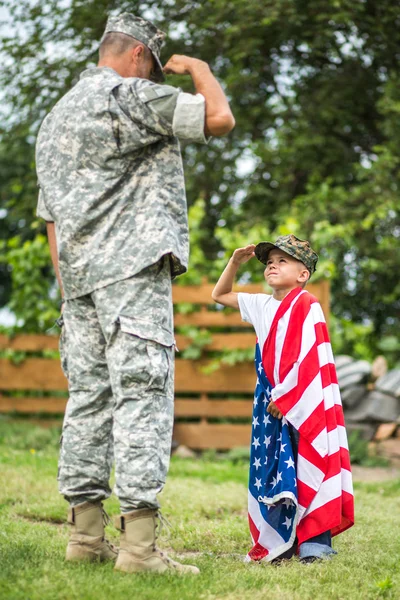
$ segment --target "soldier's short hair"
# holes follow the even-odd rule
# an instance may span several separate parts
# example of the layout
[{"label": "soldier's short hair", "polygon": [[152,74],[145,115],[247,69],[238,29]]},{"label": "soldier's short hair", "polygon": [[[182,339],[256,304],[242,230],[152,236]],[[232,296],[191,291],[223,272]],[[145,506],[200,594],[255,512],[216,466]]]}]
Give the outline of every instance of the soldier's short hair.
[{"label": "soldier's short hair", "polygon": [[107,55],[111,55],[118,56],[126,52],[126,51],[139,45],[143,45],[147,49],[143,43],[130,36],[123,33],[115,32],[110,32],[105,35],[100,45],[99,52],[100,59]]}]

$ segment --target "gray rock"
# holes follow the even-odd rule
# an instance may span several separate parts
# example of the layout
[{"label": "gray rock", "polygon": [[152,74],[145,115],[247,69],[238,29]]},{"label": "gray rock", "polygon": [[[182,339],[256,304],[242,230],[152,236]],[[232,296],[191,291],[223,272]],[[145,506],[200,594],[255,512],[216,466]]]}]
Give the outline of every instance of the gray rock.
[{"label": "gray rock", "polygon": [[368,395],[369,391],[365,385],[359,384],[360,385],[355,385],[348,387],[341,391],[341,395],[343,406],[346,408],[353,408],[356,406]]},{"label": "gray rock", "polygon": [[364,360],[359,360],[345,365],[339,369],[337,369],[338,381],[340,389],[343,390],[348,387],[356,385],[367,381],[371,372],[371,366],[369,362]]},{"label": "gray rock", "polygon": [[340,369],[344,366],[353,362],[354,362],[354,360],[351,356],[345,355],[339,355],[335,357],[335,362],[336,370]]},{"label": "gray rock", "polygon": [[369,441],[373,439],[376,429],[376,425],[367,423],[346,423],[346,427],[347,433],[350,436],[353,431],[357,431],[362,439]]},{"label": "gray rock", "polygon": [[174,452],[174,456],[176,456],[182,458],[196,458],[196,453],[187,447],[183,445],[179,445],[175,451]]},{"label": "gray rock", "polygon": [[379,377],[376,381],[375,385],[378,390],[382,391],[395,396],[396,398],[400,398],[400,369],[394,369]]},{"label": "gray rock", "polygon": [[377,390],[373,390],[360,402],[358,406],[352,409],[348,409],[345,413],[346,422],[353,423],[358,422],[383,423],[396,421],[400,413],[400,403],[398,399],[390,395]]}]

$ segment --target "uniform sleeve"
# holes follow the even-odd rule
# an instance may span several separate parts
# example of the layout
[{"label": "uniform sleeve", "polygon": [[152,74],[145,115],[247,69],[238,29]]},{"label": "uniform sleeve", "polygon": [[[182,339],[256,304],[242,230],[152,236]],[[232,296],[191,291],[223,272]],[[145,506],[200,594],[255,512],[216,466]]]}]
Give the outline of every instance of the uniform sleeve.
[{"label": "uniform sleeve", "polygon": [[54,222],[54,219],[47,208],[45,203],[43,191],[39,188],[38,204],[37,205],[36,214],[39,218],[43,218],[45,221],[50,222]]},{"label": "uniform sleeve", "polygon": [[143,125],[148,129],[164,136],[174,136],[190,142],[208,143],[204,133],[205,123],[205,98],[200,94],[194,95],[183,92],[178,88],[166,85],[160,85],[141,80],[136,80],[130,86],[130,96],[123,88],[120,93],[120,100],[127,104],[128,111],[132,119]]}]

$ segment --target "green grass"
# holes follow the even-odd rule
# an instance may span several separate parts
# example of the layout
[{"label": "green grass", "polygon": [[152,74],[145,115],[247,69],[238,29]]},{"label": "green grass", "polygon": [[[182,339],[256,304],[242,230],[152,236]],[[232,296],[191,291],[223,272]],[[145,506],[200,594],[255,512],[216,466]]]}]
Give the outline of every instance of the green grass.
[{"label": "green grass", "polygon": [[[58,494],[56,485],[58,432],[0,418],[0,599],[25,600],[131,600],[260,600],[335,599],[400,598],[400,480],[375,484],[359,483],[355,484],[357,526],[334,539],[334,547],[339,553],[332,561],[303,566],[296,558],[279,567],[266,564],[244,564],[241,560],[249,548],[249,536],[246,517],[247,466],[243,463],[211,457],[195,460],[173,458],[167,485],[161,497],[163,511],[172,524],[169,536],[162,539],[160,545],[184,562],[195,564],[201,568],[201,576],[148,575],[128,575],[114,572],[110,564],[78,565],[64,563],[64,554],[69,532],[65,523],[67,504]],[[110,515],[118,514],[118,503],[114,497],[105,504]],[[108,526],[108,536],[117,542],[117,530]]]}]

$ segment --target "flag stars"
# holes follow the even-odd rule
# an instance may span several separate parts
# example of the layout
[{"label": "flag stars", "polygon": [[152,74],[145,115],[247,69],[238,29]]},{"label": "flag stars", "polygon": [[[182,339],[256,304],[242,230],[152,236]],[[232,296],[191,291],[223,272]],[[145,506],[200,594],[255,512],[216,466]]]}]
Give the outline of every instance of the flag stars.
[{"label": "flag stars", "polygon": [[266,427],[266,425],[271,423],[270,418],[270,416],[266,414],[265,414],[263,418],[263,423]]},{"label": "flag stars", "polygon": [[264,442],[263,442],[266,448],[268,448],[271,442],[271,436],[264,436]]},{"label": "flag stars", "polygon": [[285,444],[281,443],[280,450],[280,452],[285,452],[285,446],[288,444]]},{"label": "flag stars", "polygon": [[261,481],[261,477],[260,479],[256,478],[255,479],[255,488],[256,486],[258,491],[262,485]]},{"label": "flag stars", "polygon": [[273,489],[276,486],[277,482],[276,478],[274,477],[273,476],[272,481],[270,484],[272,487]]},{"label": "flag stars", "polygon": [[277,484],[280,481],[282,481],[282,472],[278,472],[277,475]]},{"label": "flag stars", "polygon": [[286,498],[283,502],[284,505],[285,503],[286,508],[289,509],[292,505],[292,500],[291,500],[288,498]]},{"label": "flag stars", "polygon": [[252,427],[256,427],[259,426],[258,417],[255,416],[253,419],[252,425],[254,426]]},{"label": "flag stars", "polygon": [[286,461],[283,461],[287,464],[287,468],[295,468],[295,464],[292,458],[293,457],[288,457],[290,458]]},{"label": "flag stars", "polygon": [[261,361],[258,366],[258,370],[257,368],[259,374],[261,374],[263,369]]},{"label": "flag stars", "polygon": [[253,464],[253,465],[256,469],[257,471],[260,466],[261,468],[261,460],[259,458],[255,458],[255,460]]},{"label": "flag stars", "polygon": [[259,438],[254,437],[253,440],[252,445],[255,447],[253,448],[257,449],[259,445],[260,446]]},{"label": "flag stars", "polygon": [[287,517],[285,517],[285,522],[283,523],[281,523],[287,527],[287,530],[289,530],[289,527],[290,529],[292,523],[292,519],[290,519]]}]

